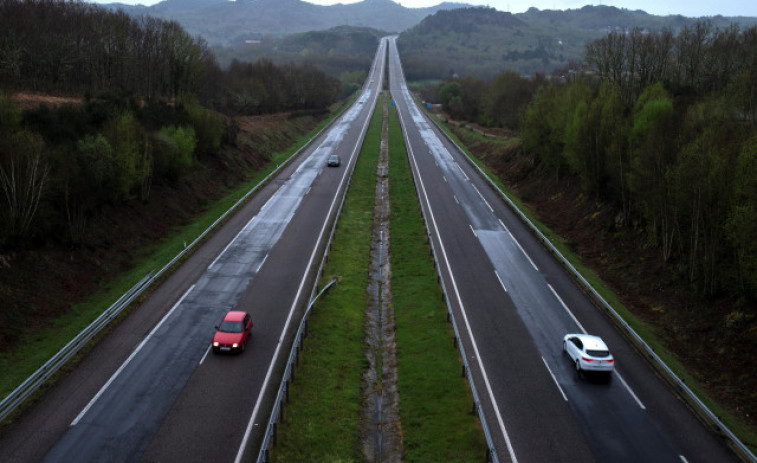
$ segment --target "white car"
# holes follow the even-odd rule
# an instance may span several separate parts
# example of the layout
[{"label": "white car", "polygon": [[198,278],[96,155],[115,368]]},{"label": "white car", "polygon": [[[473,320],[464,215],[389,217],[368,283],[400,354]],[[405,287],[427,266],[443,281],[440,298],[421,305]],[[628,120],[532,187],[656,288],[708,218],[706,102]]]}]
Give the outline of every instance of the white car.
[{"label": "white car", "polygon": [[563,340],[563,351],[567,353],[575,365],[577,372],[587,371],[591,371],[612,373],[615,363],[614,359],[607,346],[600,337],[586,334],[566,334]]}]

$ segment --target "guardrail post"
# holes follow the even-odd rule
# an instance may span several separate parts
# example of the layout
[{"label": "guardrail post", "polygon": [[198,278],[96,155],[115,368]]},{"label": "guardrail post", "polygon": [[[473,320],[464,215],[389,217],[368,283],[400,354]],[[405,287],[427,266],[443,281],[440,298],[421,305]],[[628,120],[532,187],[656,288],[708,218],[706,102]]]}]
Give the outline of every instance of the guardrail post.
[{"label": "guardrail post", "polygon": [[285,387],[286,401],[288,403],[290,402],[289,389],[289,381],[288,379],[285,383]]},{"label": "guardrail post", "polygon": [[464,379],[466,376],[466,369],[465,365],[462,365],[462,370],[461,375]]},{"label": "guardrail post", "polygon": [[492,449],[491,451],[491,449],[487,447],[486,451],[485,462],[487,463],[491,462]]},{"label": "guardrail post", "polygon": [[453,336],[453,346],[456,350],[458,347],[458,340],[456,335],[454,338]]},{"label": "guardrail post", "polygon": [[277,444],[277,423],[274,422],[272,426],[272,438],[273,446],[276,446]]}]

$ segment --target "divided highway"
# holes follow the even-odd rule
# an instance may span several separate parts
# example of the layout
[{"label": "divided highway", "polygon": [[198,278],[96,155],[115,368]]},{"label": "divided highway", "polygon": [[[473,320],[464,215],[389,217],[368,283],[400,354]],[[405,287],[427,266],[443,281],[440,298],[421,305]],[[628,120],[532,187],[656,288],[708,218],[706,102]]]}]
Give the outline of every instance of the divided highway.
[{"label": "divided highway", "polygon": [[[0,441],[0,462],[78,462],[251,461],[256,453],[293,329],[301,314],[314,278],[312,265],[324,252],[326,231],[334,216],[383,82],[387,52],[390,88],[403,126],[409,158],[449,299],[462,335],[499,461],[524,462],[732,462],[734,457],[667,388],[606,317],[593,304],[513,212],[416,106],[407,88],[394,38],[381,40],[368,81],[356,103],[196,251],[31,410]],[[616,357],[617,369],[612,379],[604,381],[579,377],[561,349],[562,336],[570,331],[602,335]],[[214,326],[229,308],[249,311],[255,322],[252,341],[243,355],[233,357],[208,355]],[[343,167],[326,169],[327,156],[339,153]]]},{"label": "divided highway", "polygon": [[[461,154],[420,111],[407,89],[394,39],[389,40],[389,85],[398,110],[420,199],[438,257],[450,303],[459,326],[495,445],[499,461],[546,462],[568,461],[633,462],[722,462],[735,460],[731,453],[696,420],[635,352],[604,315],[597,310],[555,260]],[[617,369],[611,380],[579,377],[561,347],[564,334],[582,332],[601,335],[616,357]]]},{"label": "divided highway", "polygon": [[[277,376],[291,344],[291,336],[309,296],[316,266],[325,249],[325,241],[346,187],[382,84],[385,70],[386,43],[380,43],[369,80],[355,103],[303,152],[202,246],[80,364],[50,392],[0,443],[0,462],[76,462],[199,461],[230,462],[257,454],[255,446],[269,414],[271,396],[278,384]],[[210,341],[216,325],[229,309],[247,310],[254,319],[253,337],[243,356],[209,356]],[[327,158],[334,152],[342,158],[341,168],[327,168]]]}]

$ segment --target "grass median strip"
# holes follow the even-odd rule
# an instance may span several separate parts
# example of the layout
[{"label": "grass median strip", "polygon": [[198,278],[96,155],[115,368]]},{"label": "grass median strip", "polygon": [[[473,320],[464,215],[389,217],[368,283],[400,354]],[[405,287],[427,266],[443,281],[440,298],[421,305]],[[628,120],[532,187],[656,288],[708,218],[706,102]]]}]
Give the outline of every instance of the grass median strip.
[{"label": "grass median strip", "polygon": [[392,260],[392,289],[395,316],[400,402],[400,415],[404,432],[405,460],[415,462],[464,461],[482,461],[485,454],[486,446],[478,419],[472,412],[472,396],[466,381],[462,376],[459,354],[453,345],[453,329],[446,319],[446,309],[437,279],[413,181],[398,118],[393,109],[389,118],[390,186],[391,209],[390,222],[392,239],[390,249]]},{"label": "grass median strip", "polygon": [[381,133],[381,112],[375,112],[369,126],[332,244],[322,281],[327,282],[335,277],[339,280],[315,305],[308,321],[308,333],[290,391],[290,402],[284,408],[284,421],[278,427],[278,445],[272,450],[271,459],[278,462],[305,461],[357,461],[361,459],[358,421],[360,408],[362,375],[367,366],[367,360],[364,354],[364,326],[365,308],[368,303],[367,288],[373,214],[375,176]]},{"label": "grass median strip", "polygon": [[[377,163],[380,144],[381,114],[380,106],[371,122],[337,229],[324,274],[324,282],[336,276],[340,281],[316,304],[308,324],[308,334],[290,392],[290,402],[284,407],[284,422],[279,424],[278,443],[272,453],[272,461],[362,461],[359,427],[362,373],[366,370],[364,319],[368,300],[367,287]],[[446,308],[442,299],[411,175],[398,119],[392,109],[389,124],[391,225],[392,292],[394,300],[398,362],[400,416],[405,450],[404,461],[421,462],[456,461],[482,461],[486,447],[477,417],[472,414],[472,396],[462,375],[459,354],[453,346],[453,332],[446,320]]]}]

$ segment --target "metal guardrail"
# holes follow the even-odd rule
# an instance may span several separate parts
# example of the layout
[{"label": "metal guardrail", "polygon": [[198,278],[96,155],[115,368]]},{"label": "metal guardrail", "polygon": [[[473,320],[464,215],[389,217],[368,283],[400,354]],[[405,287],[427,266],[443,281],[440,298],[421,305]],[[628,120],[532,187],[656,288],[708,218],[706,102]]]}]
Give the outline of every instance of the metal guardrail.
[{"label": "metal guardrail", "polygon": [[74,356],[128,306],[175,264],[187,254],[211,232],[252,195],[282,170],[340,117],[341,113],[335,117],[306,143],[296,151],[238,200],[225,212],[160,270],[151,272],[130,289],[44,364],[0,402],[0,423],[4,420],[53,376]]},{"label": "metal guardrail", "polygon": [[[307,321],[313,306],[319,297],[336,282],[336,278],[332,280],[316,295],[318,282],[322,276],[336,229],[354,174],[354,168],[349,176],[338,208],[333,221],[323,256],[320,262],[308,305],[297,330],[286,366],[268,422],[258,453],[257,463],[267,463],[269,460],[271,444],[276,445],[277,431],[277,423],[283,419],[283,410],[284,400],[288,400],[289,394],[289,382],[293,379],[294,369],[298,361],[303,342],[307,332]],[[365,135],[364,131],[359,137],[358,144],[362,145]],[[373,65],[368,75],[373,75],[375,64],[375,59]],[[372,116],[372,110],[369,121]]]},{"label": "metal guardrail", "polygon": [[130,289],[88,326],[76,336],[32,375],[28,378],[0,403],[0,422],[14,411],[43,384],[58,371],[71,358],[78,353],[80,349],[92,340],[95,336],[127,307],[152,282],[155,272],[151,272]]},{"label": "metal guardrail", "polygon": [[[318,298],[336,282],[336,278],[332,280],[316,295],[318,284],[323,272],[336,229],[354,173],[354,168],[349,176],[336,214],[333,221],[323,256],[320,262],[311,293],[310,300],[301,320],[296,334],[293,343],[279,387],[258,454],[257,463],[269,462],[271,444],[276,445],[278,422],[283,420],[283,412],[284,400],[288,401],[290,381],[293,381],[294,367],[298,364],[300,351],[306,335],[308,318],[313,307]],[[362,134],[358,141],[361,145],[366,134]]]},{"label": "metal guardrail", "polygon": [[585,288],[612,316],[615,320],[635,342],[641,351],[653,361],[658,369],[664,373],[669,383],[673,384],[678,389],[689,404],[698,410],[703,419],[708,420],[714,431],[722,433],[730,442],[738,454],[743,458],[752,462],[757,463],[757,457],[704,403],[672,370],[617,312],[554,245],[481,168],[439,125],[435,118],[427,116],[447,139],[451,143],[464,155],[468,161],[501,197],[507,202],[509,206],[543,243],[563,264]]},{"label": "metal guardrail", "polygon": [[[441,287],[449,321],[452,325],[455,337],[455,345],[459,349],[461,358],[463,362],[463,374],[467,379],[474,399],[473,409],[478,415],[484,434],[487,444],[486,461],[495,463],[499,462],[491,433],[489,429],[479,395],[472,374],[465,374],[472,371],[469,364],[468,359],[455,316],[449,302],[449,294],[441,270],[438,256],[427,216],[424,208],[420,207],[435,266],[439,283]],[[413,175],[413,180],[418,197],[420,202],[421,194],[415,175]],[[404,125],[402,126],[402,130],[406,137]]]},{"label": "metal guardrail", "polygon": [[310,301],[296,333],[294,343],[290,352],[274,404],[266,429],[257,459],[257,463],[268,462],[271,444],[276,445],[278,422],[283,421],[283,413],[284,401],[289,401],[289,389],[290,381],[294,381],[294,368],[299,362],[299,356],[307,331],[307,320],[313,306],[319,297],[327,291],[338,280],[334,278],[313,298]]}]

